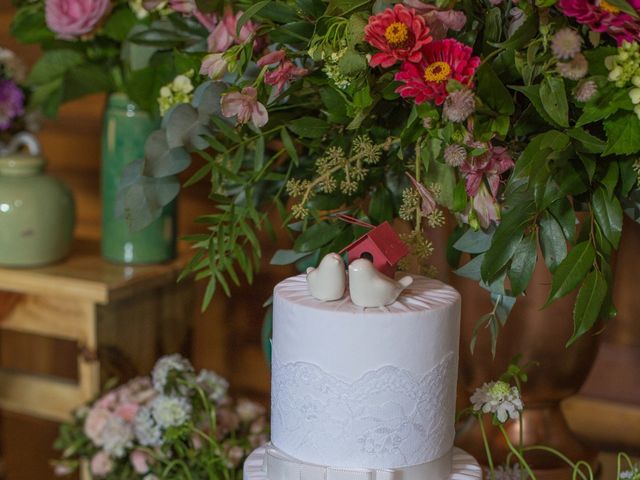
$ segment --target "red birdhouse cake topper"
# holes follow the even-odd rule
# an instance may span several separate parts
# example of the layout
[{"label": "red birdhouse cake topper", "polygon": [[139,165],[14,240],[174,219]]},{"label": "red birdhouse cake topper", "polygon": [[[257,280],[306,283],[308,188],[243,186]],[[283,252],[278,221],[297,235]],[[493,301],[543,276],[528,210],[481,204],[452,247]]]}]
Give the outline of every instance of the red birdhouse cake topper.
[{"label": "red birdhouse cake topper", "polygon": [[346,215],[338,215],[339,219],[364,227],[371,228],[371,230],[361,237],[343,249],[340,253],[348,252],[348,262],[350,263],[359,258],[365,258],[371,261],[377,270],[392,278],[394,278],[398,263],[401,259],[409,254],[409,249],[394,230],[388,222],[375,226]]}]

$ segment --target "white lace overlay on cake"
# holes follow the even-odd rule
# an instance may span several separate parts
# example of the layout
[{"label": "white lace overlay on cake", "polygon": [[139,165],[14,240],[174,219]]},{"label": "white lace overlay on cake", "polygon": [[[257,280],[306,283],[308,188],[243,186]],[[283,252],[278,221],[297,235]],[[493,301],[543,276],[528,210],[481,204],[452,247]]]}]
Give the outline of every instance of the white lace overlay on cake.
[{"label": "white lace overlay on cake", "polygon": [[392,366],[387,366],[367,372],[355,381],[347,381],[324,371],[316,365],[303,362],[279,364],[274,352],[272,376],[272,438],[274,444],[285,452],[302,460],[325,465],[349,467],[367,466],[373,468],[390,468],[425,463],[441,456],[452,448],[455,394],[455,361],[454,352],[447,353],[442,360],[420,379],[408,371]]}]

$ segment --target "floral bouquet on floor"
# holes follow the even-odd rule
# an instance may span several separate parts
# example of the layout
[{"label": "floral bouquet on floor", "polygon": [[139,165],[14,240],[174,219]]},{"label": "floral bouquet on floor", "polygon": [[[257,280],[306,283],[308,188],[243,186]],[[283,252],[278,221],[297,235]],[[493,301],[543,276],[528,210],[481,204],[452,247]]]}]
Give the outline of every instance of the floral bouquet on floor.
[{"label": "floral bouquet on floor", "polygon": [[228,382],[213,372],[202,370],[197,374],[187,360],[176,354],[161,358],[156,364],[150,377],[140,377],[109,391],[92,403],[77,410],[71,422],[62,425],[55,447],[62,452],[61,459],[54,462],[56,474],[61,476],[69,474],[85,465],[93,478],[116,479],[225,479],[229,480],[240,478],[242,462],[249,453],[268,439],[265,409],[260,405],[248,400],[233,401],[227,394]]}]

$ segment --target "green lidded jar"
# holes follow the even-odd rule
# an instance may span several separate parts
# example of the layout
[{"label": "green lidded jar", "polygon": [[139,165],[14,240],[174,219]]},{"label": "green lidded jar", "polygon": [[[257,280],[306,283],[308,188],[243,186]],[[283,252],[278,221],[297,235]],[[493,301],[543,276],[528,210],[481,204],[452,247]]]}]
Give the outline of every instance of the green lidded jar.
[{"label": "green lidded jar", "polygon": [[160,217],[142,230],[132,231],[124,219],[116,218],[116,205],[121,176],[124,168],[128,164],[143,157],[145,142],[150,133],[159,128],[159,121],[140,109],[123,94],[116,93],[109,96],[103,121],[101,182],[102,196],[102,255],[106,260],[117,263],[136,264],[149,264],[166,262],[174,258],[176,253],[177,207],[175,200],[164,209]]},{"label": "green lidded jar", "polygon": [[[44,173],[46,161],[41,155],[38,142],[31,134],[21,133],[14,137],[9,148],[0,154],[0,265],[8,267],[35,267],[50,264],[61,260],[69,254],[72,245],[75,220],[75,204],[70,190],[59,180]],[[29,152],[23,152],[21,147],[27,147]]]}]

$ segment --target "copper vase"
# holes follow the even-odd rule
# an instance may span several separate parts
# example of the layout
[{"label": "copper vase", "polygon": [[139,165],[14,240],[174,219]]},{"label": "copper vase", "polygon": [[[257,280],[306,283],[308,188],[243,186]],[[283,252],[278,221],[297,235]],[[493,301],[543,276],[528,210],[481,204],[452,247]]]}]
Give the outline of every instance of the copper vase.
[{"label": "copper vase", "polygon": [[[568,428],[560,407],[560,402],[578,391],[584,382],[595,359],[600,337],[592,330],[569,347],[564,346],[573,333],[572,311],[576,293],[569,295],[543,309],[551,284],[551,276],[540,255],[526,296],[518,299],[506,325],[499,334],[496,356],[493,360],[488,332],[481,331],[473,355],[469,347],[474,326],[479,317],[491,309],[487,293],[474,282],[453,275],[450,281],[461,293],[463,297],[459,381],[460,387],[459,408],[467,406],[470,394],[485,382],[497,379],[505,370],[512,358],[518,354],[522,355],[522,363],[532,362],[528,370],[529,378],[523,388],[525,411],[523,418],[523,445],[546,445],[556,448],[573,460],[593,461],[596,453],[579,442]],[[571,472],[560,459],[545,453],[531,452],[526,457],[536,472],[537,478],[571,479]],[[481,461],[487,463],[479,426],[475,423],[459,433],[457,443]],[[499,431],[487,424],[495,463],[500,464],[505,461],[508,451],[506,444]],[[518,422],[512,421],[507,424],[507,431],[516,446],[520,436]]]}]

